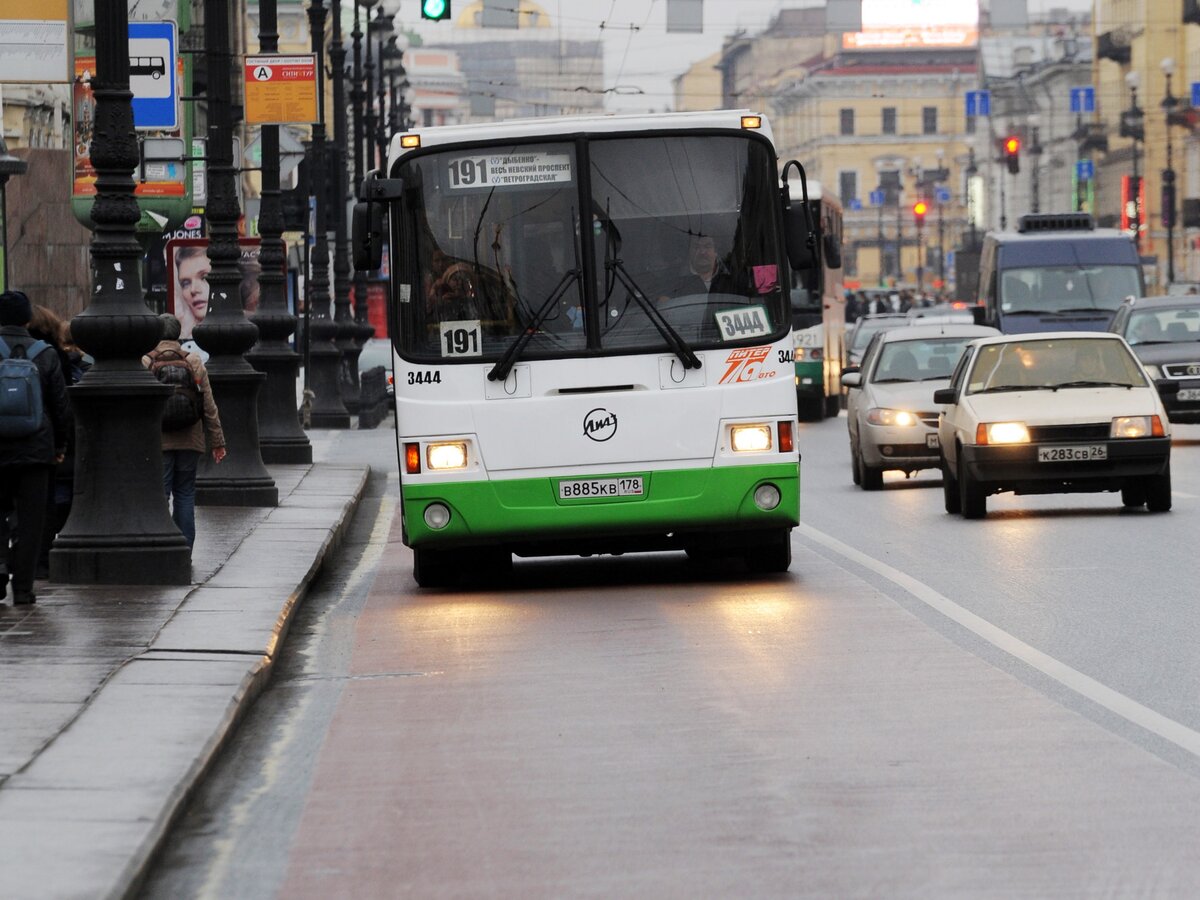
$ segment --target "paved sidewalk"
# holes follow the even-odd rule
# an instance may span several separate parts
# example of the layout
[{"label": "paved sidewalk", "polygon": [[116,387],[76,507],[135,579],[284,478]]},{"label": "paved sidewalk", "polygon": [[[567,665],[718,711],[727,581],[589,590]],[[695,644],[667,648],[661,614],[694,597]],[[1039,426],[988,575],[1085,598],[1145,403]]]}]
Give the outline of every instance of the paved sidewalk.
[{"label": "paved sidewalk", "polygon": [[365,489],[368,467],[318,463],[311,466],[269,466],[281,499],[276,509],[198,507],[192,585],[167,587],[96,587],[40,583],[35,607],[0,606],[0,897],[11,900],[27,898],[122,897],[131,891],[175,815],[267,678],[296,607],[328,555],[334,551]]}]

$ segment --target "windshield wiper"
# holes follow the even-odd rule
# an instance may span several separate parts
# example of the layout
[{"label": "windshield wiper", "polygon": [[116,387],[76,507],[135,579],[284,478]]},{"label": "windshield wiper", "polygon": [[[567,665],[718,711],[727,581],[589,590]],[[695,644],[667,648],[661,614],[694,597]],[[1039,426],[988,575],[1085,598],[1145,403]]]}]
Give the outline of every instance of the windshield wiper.
[{"label": "windshield wiper", "polygon": [[[675,355],[679,358],[685,369],[701,369],[701,361],[682,337],[670,324],[648,298],[625,268],[620,258],[616,256],[620,245],[620,238],[613,223],[607,217],[600,220],[601,226],[606,232],[605,264],[606,278],[606,301],[613,291],[614,282],[619,281],[635,300]],[[613,282],[608,282],[608,275],[613,276]]]},{"label": "windshield wiper", "polygon": [[1042,386],[1017,385],[1010,384],[1006,385],[998,385],[971,392],[977,394],[985,393],[1008,392],[1036,390]]},{"label": "windshield wiper", "polygon": [[1111,316],[1113,310],[1092,306],[1094,307],[1083,307],[1063,308],[1054,311],[1054,314],[1090,314]]},{"label": "windshield wiper", "polygon": [[913,383],[919,379],[891,377],[887,378],[880,378],[872,381],[873,384],[907,383]]},{"label": "windshield wiper", "polygon": [[547,318],[550,311],[575,280],[581,277],[581,271],[577,268],[565,273],[551,293],[537,310],[523,331],[488,373],[488,380],[499,381],[506,378],[524,348],[536,333],[543,321]]},{"label": "windshield wiper", "polygon": [[1100,380],[1076,380],[1072,381],[1050,385],[1045,385],[1050,389],[1056,391],[1061,388],[1088,387],[1122,387],[1128,389],[1132,389],[1134,385],[1127,383],[1121,383],[1112,381]]}]

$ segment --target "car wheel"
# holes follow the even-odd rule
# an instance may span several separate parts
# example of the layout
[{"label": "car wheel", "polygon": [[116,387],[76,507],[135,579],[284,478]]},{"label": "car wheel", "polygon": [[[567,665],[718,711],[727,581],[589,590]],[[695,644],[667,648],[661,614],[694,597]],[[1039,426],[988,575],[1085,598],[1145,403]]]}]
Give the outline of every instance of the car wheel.
[{"label": "car wheel", "polygon": [[944,505],[945,511],[950,514],[957,514],[961,513],[961,507],[958,484],[956,480],[950,472],[949,466],[944,457],[941,461],[941,467],[943,487]]},{"label": "car wheel", "polygon": [[1146,491],[1144,485],[1138,482],[1130,482],[1121,488],[1121,498],[1123,506],[1127,508],[1137,508],[1146,505]]},{"label": "car wheel", "polygon": [[983,487],[971,476],[961,455],[959,456],[957,482],[958,482],[960,511],[965,519],[983,519],[986,515],[986,494]]},{"label": "car wheel", "polygon": [[881,490],[883,485],[883,472],[882,468],[878,468],[867,464],[863,455],[860,446],[858,454],[860,483],[863,489],[869,491],[874,491]]},{"label": "car wheel", "polygon": [[855,445],[852,441],[850,445],[851,455],[852,479],[855,485],[861,485],[861,478],[859,454]]},{"label": "car wheel", "polygon": [[1169,464],[1161,475],[1150,476],[1145,479],[1144,488],[1147,508],[1151,512],[1168,512],[1172,506],[1172,495],[1170,469]]},{"label": "car wheel", "polygon": [[781,528],[763,535],[761,541],[746,549],[744,559],[749,570],[758,573],[778,573],[787,571],[790,567],[792,559],[792,552],[789,528]]}]

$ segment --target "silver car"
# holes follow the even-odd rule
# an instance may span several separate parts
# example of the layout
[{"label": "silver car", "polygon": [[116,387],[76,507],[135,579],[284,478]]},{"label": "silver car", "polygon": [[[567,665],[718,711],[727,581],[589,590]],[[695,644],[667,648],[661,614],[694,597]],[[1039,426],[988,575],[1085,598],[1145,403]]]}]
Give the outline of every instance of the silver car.
[{"label": "silver car", "polygon": [[938,325],[916,325],[884,331],[873,338],[865,352],[860,370],[843,372],[842,383],[848,389],[847,410],[853,481],[866,490],[880,490],[884,470],[900,470],[910,474],[919,470],[939,468],[938,410],[931,400],[934,390],[947,385],[964,346],[976,338],[1000,334],[996,329],[969,324],[942,324]]}]

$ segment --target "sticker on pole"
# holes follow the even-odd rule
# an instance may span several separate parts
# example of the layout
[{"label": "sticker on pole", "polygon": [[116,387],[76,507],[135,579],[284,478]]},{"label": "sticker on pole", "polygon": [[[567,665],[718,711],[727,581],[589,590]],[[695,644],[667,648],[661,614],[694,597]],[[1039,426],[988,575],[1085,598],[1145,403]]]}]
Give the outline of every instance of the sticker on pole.
[{"label": "sticker on pole", "polygon": [[285,55],[249,55],[245,57],[244,70],[245,98],[245,119],[248,124],[314,123],[320,120],[318,93],[318,77],[315,54]]}]

